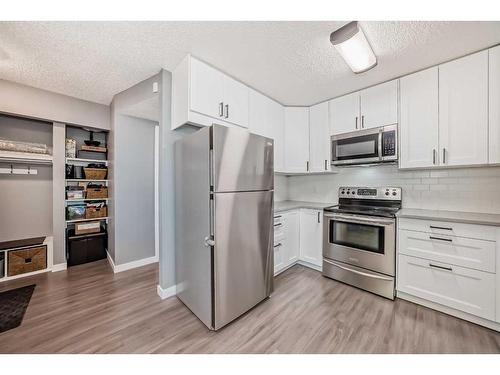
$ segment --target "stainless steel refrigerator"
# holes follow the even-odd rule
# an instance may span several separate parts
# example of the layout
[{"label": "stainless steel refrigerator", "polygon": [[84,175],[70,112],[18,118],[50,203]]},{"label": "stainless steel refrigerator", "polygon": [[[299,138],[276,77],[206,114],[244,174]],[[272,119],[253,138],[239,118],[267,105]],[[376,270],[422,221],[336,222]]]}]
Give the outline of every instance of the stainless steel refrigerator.
[{"label": "stainless steel refrigerator", "polygon": [[273,288],[274,250],[273,211],[274,177],[273,154],[273,139],[252,134],[245,130],[214,125],[202,129],[175,142],[176,230],[176,273],[177,297],[210,329],[217,330],[235,319],[269,296]]}]

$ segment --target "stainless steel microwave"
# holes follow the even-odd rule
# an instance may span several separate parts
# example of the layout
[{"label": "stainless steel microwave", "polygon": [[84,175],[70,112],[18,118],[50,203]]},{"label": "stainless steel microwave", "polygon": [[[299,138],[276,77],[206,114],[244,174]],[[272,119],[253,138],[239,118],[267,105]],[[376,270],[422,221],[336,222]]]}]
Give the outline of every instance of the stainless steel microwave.
[{"label": "stainless steel microwave", "polygon": [[392,125],[363,130],[337,135],[331,136],[331,146],[332,164],[339,166],[345,165],[368,164],[390,162],[394,162],[398,160],[398,151],[397,124]]}]

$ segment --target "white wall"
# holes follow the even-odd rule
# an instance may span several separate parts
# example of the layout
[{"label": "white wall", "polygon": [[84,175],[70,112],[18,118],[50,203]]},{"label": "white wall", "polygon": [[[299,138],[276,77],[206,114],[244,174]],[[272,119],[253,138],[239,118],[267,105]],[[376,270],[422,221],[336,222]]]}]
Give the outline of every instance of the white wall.
[{"label": "white wall", "polygon": [[110,108],[107,106],[63,95],[48,91],[24,85],[4,80],[0,80],[0,112],[40,119],[104,129],[110,129]]},{"label": "white wall", "polygon": [[108,251],[116,266],[117,265],[153,257],[155,253],[155,239],[154,154],[154,128],[158,123],[143,119],[122,115],[129,112],[130,108],[144,101],[157,99],[159,107],[159,94],[153,92],[153,82],[159,82],[161,75],[157,74],[114,96],[111,108],[111,131],[108,139],[109,173],[109,184],[111,200],[107,203],[110,214],[108,229],[109,244]]},{"label": "white wall", "polygon": [[323,202],[338,202],[338,186],[399,186],[403,188],[403,207],[412,208],[434,209],[473,212],[500,213],[500,167],[463,168],[459,169],[408,171],[399,171],[395,165],[383,166],[342,168],[338,174],[330,175],[296,176],[288,177],[288,199],[297,200]]}]

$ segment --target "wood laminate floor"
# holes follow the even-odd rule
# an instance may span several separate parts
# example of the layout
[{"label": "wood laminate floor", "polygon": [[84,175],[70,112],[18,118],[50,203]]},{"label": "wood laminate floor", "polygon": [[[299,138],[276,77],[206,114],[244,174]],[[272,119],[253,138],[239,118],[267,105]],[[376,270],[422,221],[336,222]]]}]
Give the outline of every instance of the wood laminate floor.
[{"label": "wood laminate floor", "polygon": [[46,274],[0,284],[0,291],[32,283],[37,285],[21,327],[0,334],[0,353],[500,353],[500,333],[467,322],[402,300],[391,301],[323,277],[320,273],[298,265],[284,272],[275,279],[275,291],[270,298],[219,332],[210,332],[176,297],[161,301],[156,293],[158,273],[156,264],[113,275],[106,260],[72,268],[68,271]]}]

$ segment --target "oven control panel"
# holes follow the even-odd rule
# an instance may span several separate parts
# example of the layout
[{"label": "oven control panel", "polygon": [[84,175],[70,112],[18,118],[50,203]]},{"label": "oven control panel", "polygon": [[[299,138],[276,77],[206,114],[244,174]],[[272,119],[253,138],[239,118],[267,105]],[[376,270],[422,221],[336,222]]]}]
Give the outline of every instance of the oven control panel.
[{"label": "oven control panel", "polygon": [[397,187],[379,187],[375,188],[363,187],[339,187],[339,198],[364,199],[372,199],[395,200],[401,200],[401,188]]}]

